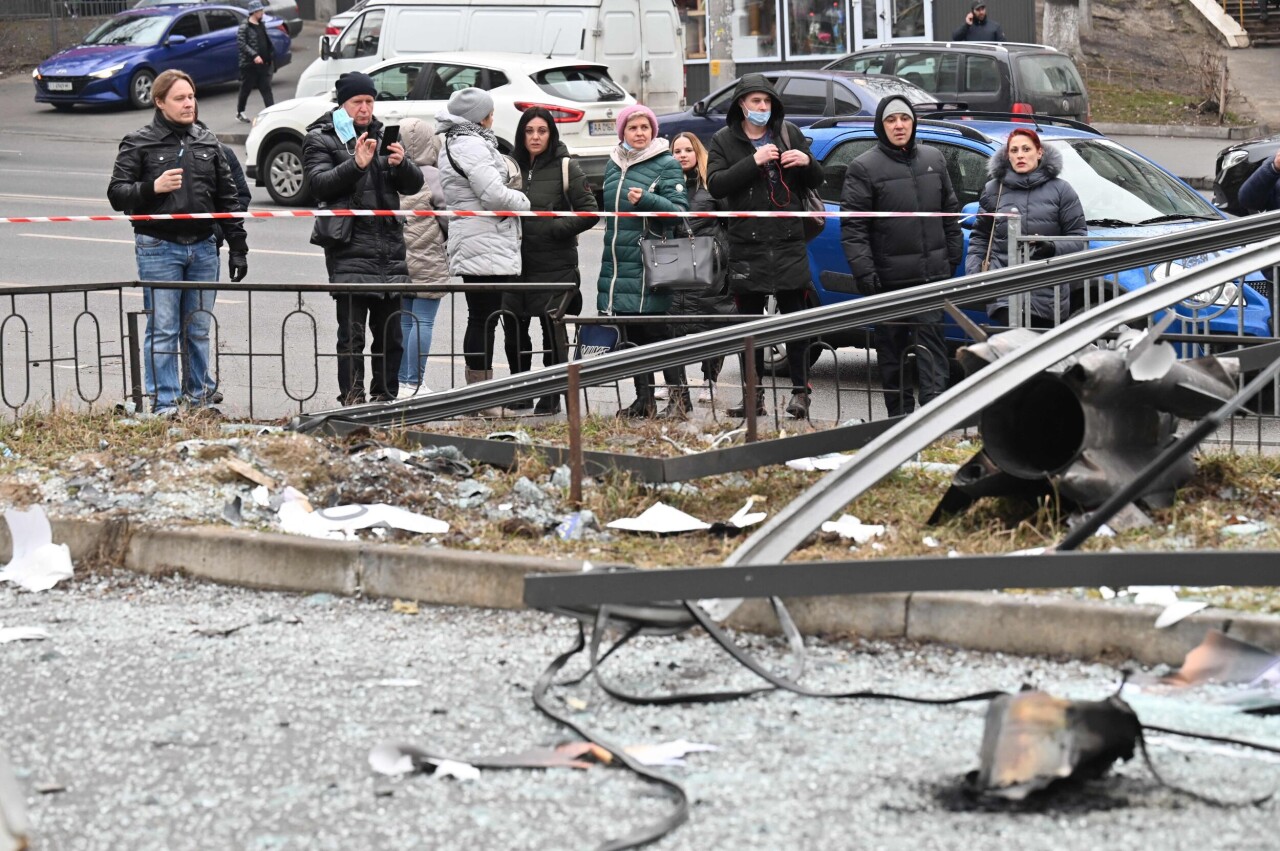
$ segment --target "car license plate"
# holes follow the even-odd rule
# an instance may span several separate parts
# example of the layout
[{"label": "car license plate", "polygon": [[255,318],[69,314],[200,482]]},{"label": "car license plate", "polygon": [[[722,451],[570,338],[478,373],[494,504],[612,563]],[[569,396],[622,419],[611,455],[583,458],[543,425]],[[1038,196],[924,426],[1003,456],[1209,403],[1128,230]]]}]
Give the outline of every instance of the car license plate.
[{"label": "car license plate", "polygon": [[47,86],[50,91],[73,91],[73,83],[68,81],[48,81]]},{"label": "car license plate", "polygon": [[616,121],[591,121],[589,124],[589,135],[611,136],[616,134]]}]

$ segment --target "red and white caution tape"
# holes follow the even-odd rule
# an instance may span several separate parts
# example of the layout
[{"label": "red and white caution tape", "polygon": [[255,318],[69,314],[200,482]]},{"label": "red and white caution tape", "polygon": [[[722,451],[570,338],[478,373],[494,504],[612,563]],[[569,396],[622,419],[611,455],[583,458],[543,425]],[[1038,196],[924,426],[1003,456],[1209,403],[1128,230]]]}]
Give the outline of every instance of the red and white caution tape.
[{"label": "red and white caution tape", "polygon": [[119,214],[101,215],[0,217],[0,224],[29,224],[95,222],[145,222],[203,220],[339,217],[522,217],[545,218],[574,217],[682,219],[689,218],[901,218],[905,217],[964,218],[974,215],[993,217],[1015,217],[1017,214],[1001,213],[883,212],[860,212],[756,211],[750,212],[716,211],[679,213],[650,211],[613,212],[478,210],[435,211],[425,210],[355,210],[318,209],[308,210],[154,214]]}]

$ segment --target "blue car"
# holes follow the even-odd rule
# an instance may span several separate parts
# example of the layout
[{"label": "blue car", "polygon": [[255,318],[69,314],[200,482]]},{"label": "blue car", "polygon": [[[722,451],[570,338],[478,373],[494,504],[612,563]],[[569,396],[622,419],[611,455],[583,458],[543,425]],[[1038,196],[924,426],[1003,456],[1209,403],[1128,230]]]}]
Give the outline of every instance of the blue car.
[{"label": "blue car", "polygon": [[[839,116],[873,116],[880,100],[891,94],[902,95],[914,104],[935,104],[938,98],[915,85],[896,76],[810,69],[769,71],[762,73],[779,92],[785,107],[786,119],[799,127],[804,128],[823,118]],[[682,132],[691,132],[705,144],[725,125],[734,90],[739,83],[736,81],[710,94],[682,112],[658,116],[660,136],[669,139]]]},{"label": "blue car", "polygon": [[[238,80],[237,30],[248,15],[238,7],[219,5],[198,5],[135,9],[113,16],[91,31],[81,44],[60,51],[41,63],[33,72],[36,102],[52,104],[58,110],[68,110],[76,104],[126,104],[139,109],[152,108],[151,90],[155,77],[165,70],[178,69],[190,74],[198,88]],[[290,62],[291,40],[283,22],[274,18],[264,18],[274,48],[277,68]]]},{"label": "blue car", "polygon": [[[994,121],[976,114],[973,120],[954,120],[959,113],[947,113],[948,120],[921,119],[916,139],[942,151],[963,212],[976,212],[991,155],[1005,145],[1009,132],[1032,123],[1043,143],[1063,153],[1063,177],[1075,188],[1083,203],[1089,227],[1090,248],[1107,247],[1126,240],[1148,237],[1227,217],[1184,182],[1141,155],[1109,139],[1088,126],[1070,120],[1019,116]],[[1266,290],[1265,279],[1257,273],[1248,277],[1249,287],[1228,284],[1175,306],[1180,321],[1169,327],[1169,333],[1212,333],[1271,336],[1271,305],[1254,287]],[[806,130],[813,155],[823,164],[826,181],[820,191],[828,210],[837,211],[847,168],[852,160],[877,144],[872,119],[835,119],[816,123]],[[850,272],[840,241],[840,219],[827,219],[823,233],[808,246],[815,304],[832,304],[859,296],[827,290],[819,279],[821,271]],[[1172,273],[1180,264],[1195,265],[1209,258],[1197,257],[1180,262],[1124,271],[1105,282],[1072,288],[1072,313],[1112,293],[1130,291]],[[824,340],[831,345],[864,345],[868,335],[863,331],[838,340]],[[948,318],[948,337],[957,342],[964,334]],[[980,324],[990,320],[982,310],[966,310]],[[967,249],[970,222],[962,222]],[[957,278],[965,273],[962,267],[955,270]]]}]

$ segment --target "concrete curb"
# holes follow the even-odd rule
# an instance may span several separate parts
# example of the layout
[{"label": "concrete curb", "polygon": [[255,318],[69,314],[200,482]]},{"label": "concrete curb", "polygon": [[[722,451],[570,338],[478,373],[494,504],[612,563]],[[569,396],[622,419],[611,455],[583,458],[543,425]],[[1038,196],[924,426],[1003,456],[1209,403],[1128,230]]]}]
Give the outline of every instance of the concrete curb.
[{"label": "concrete curb", "polygon": [[1093,123],[1093,127],[1106,136],[1143,136],[1177,138],[1218,139],[1235,141],[1273,135],[1273,129],[1267,125],[1235,126],[1229,127],[1178,125],[1157,125],[1106,123]]},{"label": "concrete curb", "polygon": [[[387,544],[327,541],[281,534],[210,528],[137,530],[120,521],[52,520],[55,541],[68,544],[74,561],[100,561],[149,575],[177,573],[221,583],[269,590],[408,599],[430,604],[515,609],[522,608],[523,583],[526,573],[570,573],[580,570],[580,562]],[[1260,646],[1280,649],[1280,617],[1207,609],[1163,631],[1153,628],[1159,609],[1052,597],[981,592],[934,592],[787,599],[788,608],[803,633],[904,639],[1012,654],[1061,656],[1085,659],[1114,655],[1147,664],[1178,665],[1209,629],[1217,629]],[[727,624],[737,629],[773,634],[779,631],[767,600],[748,600]],[[0,523],[0,564],[9,559],[8,530]]]}]

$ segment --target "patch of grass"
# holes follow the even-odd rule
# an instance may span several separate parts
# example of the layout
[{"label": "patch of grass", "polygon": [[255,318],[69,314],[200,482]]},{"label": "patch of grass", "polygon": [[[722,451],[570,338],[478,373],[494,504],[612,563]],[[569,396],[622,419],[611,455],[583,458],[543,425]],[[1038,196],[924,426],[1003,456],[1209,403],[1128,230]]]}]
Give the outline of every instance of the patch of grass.
[{"label": "patch of grass", "polygon": [[[1195,99],[1183,93],[1153,88],[1149,89],[1138,88],[1124,83],[1112,83],[1091,79],[1088,85],[1092,120],[1096,122],[1167,125],[1215,125],[1219,123],[1217,114],[1202,114],[1197,111]],[[1230,125],[1252,124],[1252,120],[1236,114],[1228,109],[1223,123]]]}]

